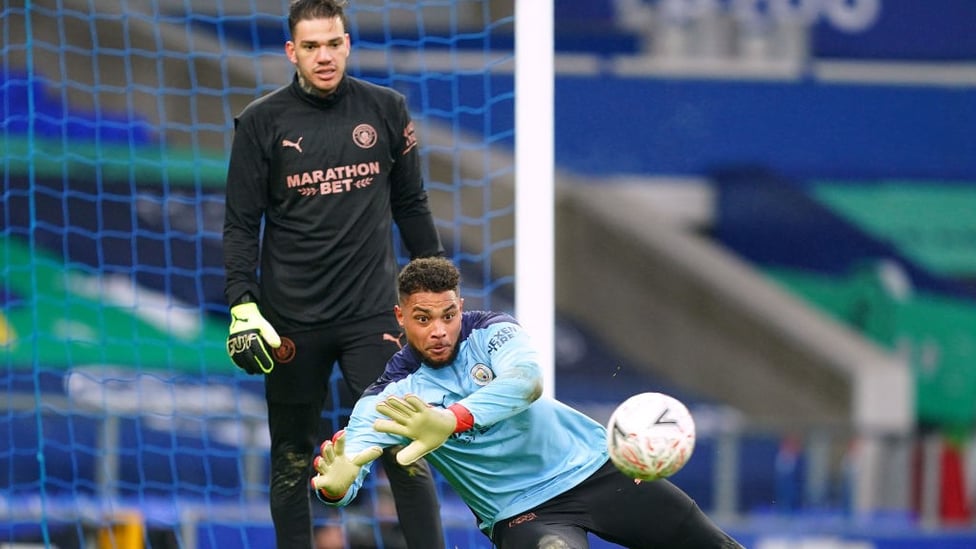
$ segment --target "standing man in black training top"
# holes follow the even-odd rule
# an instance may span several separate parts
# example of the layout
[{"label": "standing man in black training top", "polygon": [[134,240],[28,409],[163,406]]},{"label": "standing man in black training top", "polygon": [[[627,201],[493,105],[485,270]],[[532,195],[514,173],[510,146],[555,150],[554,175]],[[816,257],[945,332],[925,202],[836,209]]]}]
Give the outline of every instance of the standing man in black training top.
[{"label": "standing man in black training top", "polygon": [[[227,180],[223,247],[227,280],[225,292],[232,313],[227,350],[235,364],[251,374],[264,374],[271,445],[270,505],[279,549],[310,549],[312,542],[309,477],[312,454],[322,434],[317,431],[333,365],[337,360],[346,383],[356,396],[381,375],[387,360],[399,349],[399,327],[393,313],[397,267],[393,245],[394,221],[412,258],[444,254],[433,220],[421,174],[415,130],[402,94],[344,74],[350,50],[343,0],[293,0],[288,11],[291,40],[284,45],[287,56],[297,69],[293,82],[248,105],[237,118]],[[427,463],[405,468],[397,464],[392,451],[382,458],[396,502],[401,527],[410,549],[444,548],[437,496]]]}]

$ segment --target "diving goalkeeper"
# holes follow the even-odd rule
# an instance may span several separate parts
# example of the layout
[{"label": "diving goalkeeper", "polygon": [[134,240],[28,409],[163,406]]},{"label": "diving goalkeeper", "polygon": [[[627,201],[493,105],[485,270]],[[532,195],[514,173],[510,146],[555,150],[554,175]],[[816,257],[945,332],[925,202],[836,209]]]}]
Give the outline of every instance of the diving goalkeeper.
[{"label": "diving goalkeeper", "polygon": [[321,454],[313,461],[318,474],[310,480],[321,501],[334,507],[349,504],[355,497],[373,461],[388,447],[406,444],[396,457],[404,465],[424,457],[442,474],[477,517],[479,527],[499,549],[551,546],[588,547],[587,532],[628,547],[716,549],[742,547],[710,520],[690,497],[669,481],[637,482],[621,473],[608,461],[604,427],[580,412],[556,400],[542,397],[542,382],[536,352],[515,319],[505,314],[481,311],[464,312],[459,290],[460,274],[450,261],[441,257],[413,260],[399,273],[396,315],[409,343],[388,362],[385,373],[357,402],[346,429],[321,445]]}]

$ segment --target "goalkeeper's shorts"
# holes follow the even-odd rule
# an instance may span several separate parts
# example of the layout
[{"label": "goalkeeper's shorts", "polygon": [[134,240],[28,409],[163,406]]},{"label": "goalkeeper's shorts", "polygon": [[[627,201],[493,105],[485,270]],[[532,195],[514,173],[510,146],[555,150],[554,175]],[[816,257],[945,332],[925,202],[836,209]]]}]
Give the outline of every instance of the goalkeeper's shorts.
[{"label": "goalkeeper's shorts", "polygon": [[580,484],[528,511],[496,522],[492,531],[492,540],[498,549],[517,549],[542,546],[541,540],[561,540],[565,547],[588,547],[587,532],[626,547],[667,547],[671,549],[742,549],[740,545],[713,523],[689,496],[666,479],[637,483],[608,463]]},{"label": "goalkeeper's shorts", "polygon": [[344,383],[340,384],[341,394],[331,396],[342,400],[344,405],[354,403],[366,388],[380,377],[390,357],[399,350],[400,328],[392,311],[346,324],[328,326],[300,332],[281,333],[282,347],[275,350],[275,368],[265,378],[266,399],[270,402],[301,404],[322,403],[330,391],[329,383],[335,364],[339,365]]}]

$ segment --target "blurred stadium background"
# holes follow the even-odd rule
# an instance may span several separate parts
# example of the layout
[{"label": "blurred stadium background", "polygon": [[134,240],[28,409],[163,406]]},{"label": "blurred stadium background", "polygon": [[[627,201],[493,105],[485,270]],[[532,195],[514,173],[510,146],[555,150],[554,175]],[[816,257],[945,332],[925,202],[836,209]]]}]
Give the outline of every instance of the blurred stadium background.
[{"label": "blurred stadium background", "polygon": [[[617,402],[636,392],[660,389],[690,403],[701,430],[696,455],[674,479],[750,548],[976,548],[972,509],[976,487],[976,138],[976,6],[967,0],[555,0],[556,395],[603,421]],[[224,177],[233,117],[246,103],[288,81],[293,70],[283,55],[285,0],[220,0],[206,5],[175,0],[31,0],[2,3],[0,75],[3,163],[0,346],[3,350],[0,420],[0,547],[270,547],[273,541],[267,503],[267,442],[260,382],[237,373],[223,352],[226,325],[220,245]],[[512,309],[514,286],[514,9],[512,0],[352,0],[350,14],[354,48],[351,72],[405,92],[417,122],[438,226],[464,271],[467,306]],[[380,477],[361,504],[338,515],[320,513],[319,526],[344,526],[351,547],[397,547],[396,524]],[[443,488],[449,547],[488,548],[465,508]],[[350,401],[337,384],[322,430],[339,426]]]}]

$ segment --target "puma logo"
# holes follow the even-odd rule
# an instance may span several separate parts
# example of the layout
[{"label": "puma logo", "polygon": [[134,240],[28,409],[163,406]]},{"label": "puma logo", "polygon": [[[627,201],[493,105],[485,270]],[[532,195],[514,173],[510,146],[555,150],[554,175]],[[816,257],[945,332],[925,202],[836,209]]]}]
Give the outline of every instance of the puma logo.
[{"label": "puma logo", "polygon": [[282,142],[282,147],[291,147],[295,149],[300,153],[304,152],[301,147],[301,141],[303,140],[303,136],[298,138],[298,140],[293,142],[285,138]]},{"label": "puma logo", "polygon": [[398,347],[402,349],[402,344],[399,337],[396,337],[388,333],[383,333],[382,337],[384,341],[389,341],[395,343]]}]

